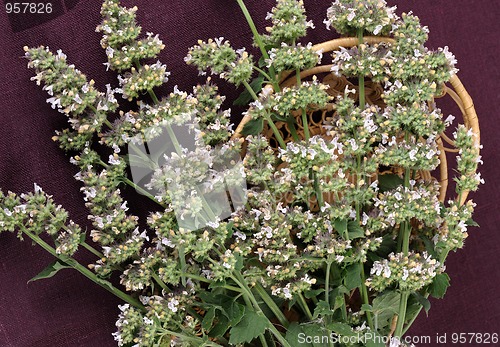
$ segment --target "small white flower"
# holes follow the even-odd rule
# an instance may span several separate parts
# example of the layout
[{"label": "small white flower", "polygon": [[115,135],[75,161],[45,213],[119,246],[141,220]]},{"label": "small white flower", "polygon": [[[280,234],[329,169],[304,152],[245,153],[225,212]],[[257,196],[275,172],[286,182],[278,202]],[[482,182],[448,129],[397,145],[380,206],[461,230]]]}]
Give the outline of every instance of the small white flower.
[{"label": "small white flower", "polygon": [[354,19],[356,15],[355,13],[355,9],[350,9],[349,12],[350,10],[348,17],[347,15],[347,20],[350,22]]},{"label": "small white flower", "polygon": [[382,29],[384,27],[381,25],[377,25],[374,30],[373,33],[374,35],[378,35]]}]

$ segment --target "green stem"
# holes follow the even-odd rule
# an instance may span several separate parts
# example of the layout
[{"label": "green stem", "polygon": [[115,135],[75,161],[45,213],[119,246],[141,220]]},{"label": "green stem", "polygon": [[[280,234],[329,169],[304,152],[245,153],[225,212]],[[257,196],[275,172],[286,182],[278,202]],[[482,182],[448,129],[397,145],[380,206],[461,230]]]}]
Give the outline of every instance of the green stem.
[{"label": "green stem", "polygon": [[323,194],[321,190],[321,188],[319,184],[319,180],[316,172],[313,172],[314,186],[315,191],[318,203],[318,207],[320,210],[324,203]]},{"label": "green stem", "polygon": [[268,328],[271,332],[281,344],[282,346],[283,347],[291,347],[291,346],[282,335],[270,321],[268,324]]},{"label": "green stem", "polygon": [[58,259],[65,263],[69,265],[76,270],[92,281],[110,292],[119,298],[133,306],[141,310],[144,310],[144,306],[136,299],[120,290],[107,281],[104,281],[96,276],[96,275],[84,266],[74,259],[68,256],[58,254],[55,249],[48,244],[44,241],[37,235],[32,233],[23,226],[21,228],[22,232],[26,235],[37,244],[49,253]]},{"label": "green stem", "polygon": [[[309,129],[308,122],[307,114],[305,109],[302,109],[302,123],[304,131],[304,136],[307,143],[310,138],[310,133]],[[298,68],[296,71],[297,87],[300,87],[301,83],[300,71]]]},{"label": "green stem", "polygon": [[[272,120],[270,116],[266,113],[264,117],[273,131],[274,134],[280,146],[284,149],[286,149],[286,145],[278,129]],[[258,100],[259,98],[258,97],[251,87],[248,82],[243,82],[243,83],[245,87],[254,99],[254,100]]]},{"label": "green stem", "polygon": [[95,255],[100,258],[104,258],[104,255],[93,247],[86,243],[87,242],[83,242],[79,244],[81,245],[86,249]]},{"label": "green stem", "polygon": [[155,271],[152,271],[152,277],[159,286],[168,293],[172,292],[171,291],[161,279]]},{"label": "green stem", "polygon": [[[188,273],[183,273],[182,275],[188,278],[189,278],[210,284],[214,282],[214,281],[208,279],[202,276],[197,275]],[[243,291],[242,289],[229,285],[220,285],[221,288],[223,288],[240,293],[244,292]]]},{"label": "green stem", "polygon": [[262,334],[259,335],[260,342],[261,340],[262,347],[268,347],[268,345],[264,334],[266,334],[264,333]]},{"label": "green stem", "polygon": [[286,328],[288,327],[289,323],[282,311],[276,304],[273,299],[269,296],[265,289],[264,289],[260,283],[256,283],[255,287],[254,287],[259,295],[283,326]]},{"label": "green stem", "polygon": [[325,276],[325,301],[328,307],[330,307],[330,302],[329,304],[330,298],[329,300],[330,294],[330,277],[332,261],[331,260],[327,260],[327,264]]},{"label": "green stem", "polygon": [[[358,79],[358,83],[359,105],[361,109],[365,109],[365,78],[362,74]],[[358,29],[357,35],[358,37],[358,41],[359,45],[363,44],[364,40],[363,39],[363,29]]]},{"label": "green stem", "polygon": [[179,246],[178,250],[178,254],[180,263],[181,277],[181,281],[183,286],[186,286],[186,277],[183,275],[181,274],[185,273],[186,263],[186,258],[185,250],[184,246]]},{"label": "green stem", "polygon": [[253,66],[253,68],[261,74],[271,83],[273,83],[272,80],[273,80],[270,76],[269,74],[268,74],[262,69],[256,66]]},{"label": "green stem", "polygon": [[[244,294],[243,296],[246,302],[249,300],[254,307],[257,313],[261,315],[267,319],[267,318],[258,304],[250,289],[247,285],[242,275],[238,272],[234,272],[231,277],[236,284],[237,284],[245,291],[246,295]],[[282,345],[282,347],[291,347],[290,345],[272,323],[268,319],[268,328],[271,332],[277,339]]]},{"label": "green stem", "polygon": [[105,126],[106,124],[111,130],[113,126],[112,126],[111,122],[107,119],[105,119],[104,122]]},{"label": "green stem", "polygon": [[344,320],[344,322],[347,322],[348,317],[347,316],[346,302],[345,298],[345,294],[342,294],[342,296],[343,304],[341,308],[342,314],[342,316]]},{"label": "green stem", "polygon": [[166,125],[167,132],[174,146],[175,150],[179,156],[182,155],[182,148],[171,126],[170,125]]},{"label": "green stem", "polygon": [[[366,283],[366,277],[363,263],[361,263],[361,283],[360,290],[362,295],[363,303],[367,305],[369,305],[369,300],[368,291],[365,281]],[[365,312],[366,314],[367,320],[369,327],[373,330],[374,328],[372,314],[371,312]]]},{"label": "green stem", "polygon": [[137,185],[129,179],[127,177],[123,177],[123,182],[133,188],[137,190],[137,191],[151,200],[155,202],[159,205],[165,208],[166,208],[166,205],[157,200],[154,196],[141,187]]},{"label": "green stem", "polygon": [[312,314],[303,295],[300,292],[296,295],[298,296],[298,300],[301,306],[303,311],[306,315],[309,320],[312,320],[313,315]]},{"label": "green stem", "polygon": [[[264,43],[262,37],[259,33],[251,16],[246,6],[242,0],[237,0],[238,5],[239,5],[252,32],[256,42],[265,60],[269,60],[269,56]],[[278,92],[280,88],[276,80],[276,73],[272,65],[269,69],[271,75],[275,77],[270,79],[272,82],[274,90]]]},{"label": "green stem", "polygon": [[404,324],[407,307],[409,292],[405,291],[404,290],[401,294],[401,298],[400,302],[399,309],[397,324],[395,332],[395,336],[398,337],[402,337],[403,333],[403,326]]},{"label": "green stem", "polygon": [[297,143],[298,141],[299,143],[300,139],[297,132],[296,127],[295,129],[294,119],[295,118],[291,117],[290,118],[287,122],[290,132],[293,138]]},{"label": "green stem", "polygon": [[148,90],[148,93],[155,104],[158,104],[159,103],[159,99],[158,98],[153,90]]}]

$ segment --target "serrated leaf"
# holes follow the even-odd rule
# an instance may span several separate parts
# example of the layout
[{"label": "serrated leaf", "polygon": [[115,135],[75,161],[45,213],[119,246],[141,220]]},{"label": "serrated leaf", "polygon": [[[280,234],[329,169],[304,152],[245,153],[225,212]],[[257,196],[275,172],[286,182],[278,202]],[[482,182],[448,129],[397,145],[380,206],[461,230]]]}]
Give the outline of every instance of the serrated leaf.
[{"label": "serrated leaf", "polygon": [[[249,104],[253,99],[253,98],[249,91],[245,89],[240,95],[233,103],[234,105],[239,106],[245,106]],[[264,82],[264,76],[260,75],[259,74],[250,84],[250,85],[253,91],[257,94],[262,90],[262,86]]]},{"label": "serrated leaf", "polygon": [[378,179],[380,192],[383,192],[395,189],[399,186],[403,185],[404,181],[402,178],[395,174],[385,174],[383,175],[379,175]]},{"label": "serrated leaf", "polygon": [[313,320],[321,316],[326,316],[331,315],[333,314],[333,310],[332,312],[331,308],[327,302],[323,300],[317,302],[313,315]]},{"label": "serrated leaf", "polygon": [[357,263],[356,263],[347,267],[345,271],[346,271],[345,275],[344,282],[345,285],[348,290],[351,290],[360,286],[362,282],[361,277],[361,267],[360,269],[361,264]]},{"label": "serrated leaf", "polygon": [[72,267],[65,263],[59,260],[56,260],[48,266],[37,275],[31,279],[26,283],[28,283],[43,279],[50,278],[57,274],[60,270],[68,268],[72,268]]},{"label": "serrated leaf", "polygon": [[429,292],[432,297],[440,299],[443,298],[446,293],[447,289],[450,285],[450,278],[447,273],[442,273],[436,275],[433,281],[429,287]]},{"label": "serrated leaf", "polygon": [[214,318],[215,318],[216,309],[215,307],[211,307],[206,313],[203,319],[202,323],[202,327],[205,331],[209,331],[212,326]]},{"label": "serrated leaf", "polygon": [[260,335],[264,333],[268,325],[268,319],[252,311],[247,311],[246,313],[238,324],[231,328],[230,335],[229,344],[236,344],[249,343]]},{"label": "serrated leaf", "polygon": [[252,135],[256,135],[260,134],[263,130],[264,126],[264,120],[260,118],[256,118],[258,119],[252,119],[244,125],[244,126],[241,133],[245,136]]},{"label": "serrated leaf", "polygon": [[419,293],[417,292],[413,292],[412,295],[417,301],[424,309],[427,315],[431,307],[431,305],[430,301]]}]

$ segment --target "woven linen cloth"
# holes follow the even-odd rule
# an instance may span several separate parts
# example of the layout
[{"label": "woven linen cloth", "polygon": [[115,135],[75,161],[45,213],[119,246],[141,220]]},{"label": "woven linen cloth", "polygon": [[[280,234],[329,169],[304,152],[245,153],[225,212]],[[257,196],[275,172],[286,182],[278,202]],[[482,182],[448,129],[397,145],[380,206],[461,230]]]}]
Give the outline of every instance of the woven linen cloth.
[{"label": "woven linen cloth", "polygon": [[[500,249],[499,176],[497,169],[500,162],[499,125],[500,106],[498,56],[500,52],[498,39],[500,11],[497,0],[420,0],[416,1],[399,1],[399,12],[413,10],[431,30],[428,47],[435,48],[448,45],[459,61],[460,77],[473,98],[480,118],[484,165],[480,169],[487,182],[479,192],[470,196],[479,204],[474,218],[482,227],[472,228],[464,250],[450,255],[447,265],[452,284],[444,300],[431,300],[433,306],[427,318],[423,312],[410,331],[410,335],[425,335],[448,334],[448,343],[440,346],[451,345],[451,333],[498,333],[500,317],[500,276],[499,257]],[[79,184],[72,177],[77,170],[51,138],[56,130],[66,127],[66,118],[45,104],[47,95],[29,79],[34,72],[27,69],[22,46],[46,45],[53,49],[63,49],[69,60],[96,82],[101,91],[106,83],[117,85],[116,74],[105,69],[106,56],[99,44],[100,34],[95,32],[95,27],[100,21],[100,0],[45,0],[54,6],[51,15],[8,15],[2,6],[0,14],[0,188],[18,193],[32,190],[34,181],[68,210],[71,218],[85,227],[90,227]],[[120,301],[73,270],[63,270],[53,278],[27,284],[29,280],[52,261],[51,256],[29,242],[19,242],[13,233],[0,233],[0,347],[116,347],[112,335]],[[144,31],[158,33],[166,46],[160,57],[172,73],[170,83],[159,92],[163,96],[178,85],[181,90],[190,90],[192,85],[201,80],[195,68],[184,64],[183,60],[188,48],[201,39],[224,36],[236,47],[251,45],[251,33],[235,0],[139,0],[122,2],[127,6],[138,6],[138,20]],[[326,0],[304,0],[309,17],[317,25],[303,41],[316,43],[337,37],[322,24],[330,2]],[[245,0],[261,33],[268,24],[264,18],[275,2],[271,0]],[[144,217],[149,207],[144,198],[127,189],[125,193],[134,214]],[[225,85],[220,91],[228,97],[226,104],[229,108],[241,91]],[[443,102],[444,113],[454,113],[459,116],[458,109],[447,102]],[[94,260],[82,250],[76,257],[86,264]],[[233,108],[234,122],[239,120],[238,109]],[[391,6],[398,1],[389,0]]]}]

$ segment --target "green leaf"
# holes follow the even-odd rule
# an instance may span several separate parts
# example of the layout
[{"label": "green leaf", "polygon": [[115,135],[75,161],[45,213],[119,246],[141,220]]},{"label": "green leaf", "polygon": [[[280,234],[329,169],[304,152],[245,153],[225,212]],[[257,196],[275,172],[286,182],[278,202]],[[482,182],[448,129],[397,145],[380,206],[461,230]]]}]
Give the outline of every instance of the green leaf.
[{"label": "green leaf", "polygon": [[398,313],[399,308],[400,294],[395,291],[387,291],[375,298],[372,303],[372,313],[374,314],[379,330],[389,325],[394,315]]},{"label": "green leaf", "polygon": [[436,250],[434,242],[427,237],[423,236],[421,238],[425,246],[425,248],[429,255],[430,255],[434,258],[439,258],[436,252]]},{"label": "green leaf", "polygon": [[353,331],[351,326],[347,324],[338,322],[333,323],[329,324],[326,327],[334,332],[339,335],[344,336],[350,337],[353,336],[358,336],[359,333]]},{"label": "green leaf", "polygon": [[396,242],[391,234],[387,234],[382,237],[382,242],[379,248],[374,252],[368,252],[367,257],[372,261],[380,260],[381,258],[386,259],[390,253],[395,251],[397,246],[397,242]]},{"label": "green leaf", "polygon": [[480,225],[471,218],[470,218],[465,222],[467,226],[478,227],[480,227]]},{"label": "green leaf", "polygon": [[436,275],[433,281],[429,287],[429,292],[432,297],[441,299],[442,298],[443,298],[447,290],[447,289],[450,285],[450,278],[447,273],[442,273]]},{"label": "green leaf", "polygon": [[395,174],[382,174],[384,175],[379,175],[378,179],[380,192],[383,192],[391,190],[396,188],[399,186],[403,185],[404,181],[402,178]]},{"label": "green leaf", "polygon": [[212,326],[214,318],[215,318],[216,309],[215,307],[211,307],[206,313],[203,319],[202,323],[202,327],[205,331],[209,331]]},{"label": "green leaf", "polygon": [[[267,64],[266,60],[264,56],[261,56],[258,62],[258,66],[261,68],[266,67],[267,65]],[[267,49],[268,47],[266,47],[266,51],[267,50],[268,50],[274,47],[269,47],[270,48],[268,49]]]},{"label": "green leaf", "polygon": [[288,343],[289,343],[291,347],[311,347],[313,346],[309,343],[301,343],[299,340],[299,336],[303,336],[304,332],[301,325],[300,325],[296,322],[292,322],[289,326],[287,330],[285,338]]},{"label": "green leaf", "polygon": [[325,331],[323,327],[317,324],[304,324],[303,323],[302,328],[306,336],[310,337],[312,340],[312,345],[315,347],[325,347],[324,341],[324,337],[329,337],[329,332]]},{"label": "green leaf", "polygon": [[59,260],[56,260],[48,266],[37,275],[28,281],[28,283],[39,280],[53,277],[58,272],[63,269],[69,268],[73,268],[72,267],[65,263]]},{"label": "green leaf", "polygon": [[231,328],[230,333],[230,337],[229,344],[235,344],[250,343],[254,339],[260,335],[264,333],[268,325],[268,321],[266,317],[261,316],[253,311],[247,311],[246,313],[238,324]]},{"label": "green leaf", "polygon": [[224,335],[227,331],[231,325],[228,318],[224,315],[220,315],[216,317],[217,322],[213,328],[210,331],[208,335],[211,337],[220,337]]},{"label": "green leaf", "polygon": [[357,238],[361,238],[365,237],[365,235],[364,231],[357,221],[349,221],[347,227],[348,232],[349,236],[349,239],[352,240]]},{"label": "green leaf", "polygon": [[304,292],[304,294],[305,298],[310,299],[314,297],[316,297],[325,291],[324,289],[320,288],[321,289],[312,290],[308,290]]},{"label": "green leaf", "polygon": [[345,300],[345,299],[342,294],[341,296],[336,296],[334,300],[334,306],[333,311],[335,311],[340,308],[344,306]]},{"label": "green leaf", "polygon": [[329,305],[326,301],[322,300],[317,302],[313,315],[313,320],[316,319],[321,316],[326,316],[334,314]]},{"label": "green leaf", "polygon": [[371,305],[367,304],[362,304],[361,309],[362,311],[369,312],[373,312],[373,307]]},{"label": "green leaf", "polygon": [[256,135],[260,134],[263,130],[264,125],[264,121],[261,117],[256,119],[252,119],[244,125],[243,129],[242,130],[242,135],[246,136],[251,135]]},{"label": "green leaf", "polygon": [[223,307],[226,303],[234,301],[234,298],[226,295],[220,294],[216,294],[212,292],[204,291],[206,292],[201,292],[199,293],[199,297],[206,303],[218,306]]},{"label": "green leaf", "polygon": [[346,271],[345,277],[344,279],[344,283],[347,289],[350,290],[361,286],[362,282],[361,277],[361,265],[360,263],[356,263],[347,267],[345,271]]},{"label": "green leaf", "polygon": [[[233,105],[238,106],[245,106],[249,104],[253,99],[253,98],[249,91],[245,89],[240,95],[233,103]],[[260,75],[259,74],[250,84],[250,85],[253,91],[257,94],[262,90],[262,86],[264,81],[264,76]]]},{"label": "green leaf", "polygon": [[347,229],[347,224],[348,224],[346,219],[335,219],[334,224],[335,229],[344,239]]},{"label": "green leaf", "polygon": [[236,271],[240,273],[244,266],[243,261],[243,257],[238,253],[233,256],[236,258],[235,268],[235,272]]},{"label": "green leaf", "polygon": [[234,326],[238,324],[241,320],[243,317],[245,313],[245,306],[244,306],[233,301],[227,303],[223,305],[224,313],[227,317],[229,320],[231,325]]},{"label": "green leaf", "polygon": [[419,293],[417,292],[413,292],[412,294],[417,301],[424,309],[427,315],[431,307],[431,305],[430,301]]}]

